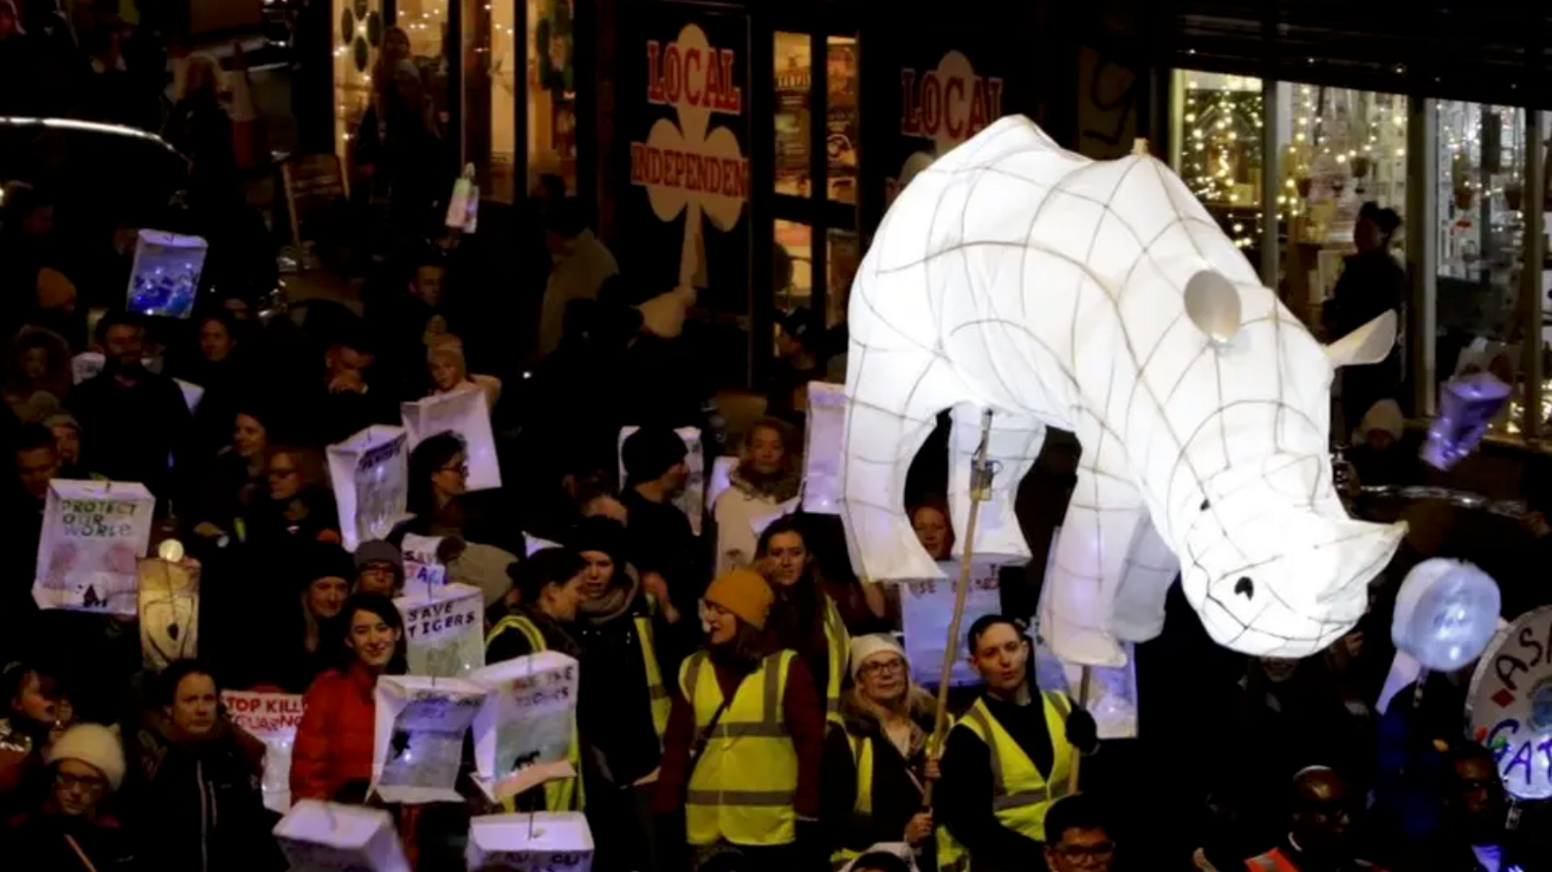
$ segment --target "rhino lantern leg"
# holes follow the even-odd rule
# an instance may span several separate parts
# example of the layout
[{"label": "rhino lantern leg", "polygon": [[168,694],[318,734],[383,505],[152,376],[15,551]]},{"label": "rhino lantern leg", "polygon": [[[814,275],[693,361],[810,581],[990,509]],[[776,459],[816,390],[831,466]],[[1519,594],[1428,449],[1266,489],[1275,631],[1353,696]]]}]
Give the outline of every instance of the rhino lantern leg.
[{"label": "rhino lantern leg", "polygon": [[1039,624],[1042,637],[1060,659],[1091,666],[1114,667],[1125,665],[1127,658],[1113,631],[1114,603],[1127,569],[1127,558],[1139,523],[1145,519],[1145,508],[1139,492],[1128,482],[1082,465],[1057,543],[1055,559],[1041,597]]},{"label": "rhino lantern leg", "polygon": [[965,389],[940,357],[909,352],[854,349],[851,354],[863,356],[849,380],[846,424],[843,438],[842,511],[852,563],[860,576],[876,582],[942,578],[942,572],[917,539],[906,512],[904,491],[910,465],[935,425],[938,412],[953,405]]}]

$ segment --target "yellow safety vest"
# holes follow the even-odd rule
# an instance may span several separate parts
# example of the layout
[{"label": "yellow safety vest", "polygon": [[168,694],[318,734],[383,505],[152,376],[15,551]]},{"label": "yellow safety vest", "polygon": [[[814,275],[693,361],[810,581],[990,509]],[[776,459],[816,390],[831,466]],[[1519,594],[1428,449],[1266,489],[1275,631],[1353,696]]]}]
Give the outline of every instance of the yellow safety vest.
[{"label": "yellow safety vest", "polygon": [[989,749],[993,780],[993,811],[1003,826],[1038,842],[1045,842],[1044,819],[1051,805],[1067,793],[1074,749],[1064,740],[1066,719],[1070,711],[1070,704],[1064,695],[1052,692],[1042,693],[1044,713],[1054,752],[1050,779],[1043,778],[1030,758],[987,708],[983,696],[956,724],[955,729],[965,728],[986,744]]},{"label": "yellow safety vest", "polygon": [[[554,779],[544,782],[545,804],[544,810],[549,812],[570,811],[582,811],[585,806],[585,794],[580,776],[581,764],[579,745],[575,722],[573,722],[571,743],[567,753],[567,759],[577,774],[573,777]],[[529,644],[532,653],[547,651],[548,647],[539,628],[526,615],[516,614],[504,617],[493,626],[486,639],[487,650],[500,634],[509,630],[514,630],[522,634]],[[508,813],[515,812],[515,798],[509,797],[501,802]]]},{"label": "yellow safety vest", "polygon": [[[848,732],[847,737],[855,767],[856,779],[856,787],[853,806],[853,814],[860,816],[871,816],[872,812],[873,751],[871,742],[867,738],[853,735]],[[830,860],[832,870],[839,870],[862,853],[842,846],[832,853]]]},{"label": "yellow safety vest", "polygon": [[[765,846],[791,844],[796,838],[794,801],[798,778],[798,758],[783,717],[782,704],[794,651],[786,650],[767,656],[756,670],[744,678],[711,733],[690,775],[685,800],[687,841],[693,845],[711,845],[723,840],[736,845]],[[680,689],[694,709],[697,736],[704,732],[725,699],[707,653],[701,650],[685,661],[680,670]]]},{"label": "yellow safety vest", "polygon": [[834,602],[827,594],[822,594],[824,601],[823,625],[828,648],[825,699],[827,720],[843,726],[839,713],[842,688],[847,671],[850,651],[850,636]]},{"label": "yellow safety vest", "polygon": [[671,699],[663,681],[660,667],[655,650],[653,623],[651,615],[638,615],[634,619],[639,638],[643,656],[653,725],[661,744],[666,731],[671,709]]},{"label": "yellow safety vest", "polygon": [[[855,765],[856,777],[856,790],[853,808],[853,813],[860,816],[872,814],[873,744],[869,739],[848,734],[848,742]],[[968,867],[967,858],[961,846],[949,835],[945,826],[937,824],[934,831],[937,865],[942,872],[960,872]],[[841,847],[831,854],[831,870],[839,870],[862,853]]]}]

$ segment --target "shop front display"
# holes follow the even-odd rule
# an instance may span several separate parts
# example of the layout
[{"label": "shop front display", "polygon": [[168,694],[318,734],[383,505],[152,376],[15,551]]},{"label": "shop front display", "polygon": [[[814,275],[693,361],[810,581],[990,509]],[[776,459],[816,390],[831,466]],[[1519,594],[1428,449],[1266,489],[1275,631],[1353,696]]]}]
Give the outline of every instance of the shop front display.
[{"label": "shop front display", "polygon": [[713,332],[719,372],[747,373],[748,342],[745,327],[750,307],[750,201],[749,16],[681,4],[653,3],[640,20],[637,48],[621,51],[621,57],[638,59],[620,83],[621,130],[628,139],[628,187],[621,191],[621,256],[647,297],[675,291]]}]

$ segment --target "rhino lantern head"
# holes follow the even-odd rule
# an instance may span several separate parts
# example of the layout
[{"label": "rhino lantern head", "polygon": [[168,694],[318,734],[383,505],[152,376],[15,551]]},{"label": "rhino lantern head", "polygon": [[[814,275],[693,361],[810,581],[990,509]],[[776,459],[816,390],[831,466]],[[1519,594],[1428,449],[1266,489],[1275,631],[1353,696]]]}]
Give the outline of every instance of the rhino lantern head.
[{"label": "rhino lantern head", "polygon": [[[1215,642],[1253,656],[1296,658],[1319,652],[1350,630],[1368,609],[1368,583],[1390,561],[1406,530],[1405,524],[1377,524],[1351,519],[1335,493],[1329,456],[1323,451],[1324,434],[1314,430],[1288,441],[1305,449],[1303,453],[1276,450],[1259,457],[1240,459],[1203,478],[1199,504],[1183,533],[1180,554],[1182,588]],[[1313,339],[1301,331],[1280,334],[1278,352],[1309,367],[1324,365],[1333,378],[1336,366],[1377,362],[1387,355],[1395,340],[1395,314],[1391,311],[1316,355]],[[1225,347],[1239,330],[1238,292],[1214,273],[1205,272],[1192,280],[1184,296],[1188,316],[1214,342]]]}]

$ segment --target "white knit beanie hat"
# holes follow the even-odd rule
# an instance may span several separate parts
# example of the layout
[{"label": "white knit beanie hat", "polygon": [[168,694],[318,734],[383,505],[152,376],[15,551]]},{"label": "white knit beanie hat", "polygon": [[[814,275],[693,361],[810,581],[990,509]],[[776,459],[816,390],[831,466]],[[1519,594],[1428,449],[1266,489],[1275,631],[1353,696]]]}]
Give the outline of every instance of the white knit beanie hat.
[{"label": "white knit beanie hat", "polygon": [[904,650],[891,635],[879,633],[862,636],[852,639],[850,651],[850,674],[853,681],[857,681],[862,667],[869,658],[880,653],[892,653],[900,657],[909,672],[909,660]]},{"label": "white knit beanie hat", "polygon": [[117,791],[125,774],[126,764],[121,740],[115,730],[98,724],[82,723],[71,727],[49,746],[46,753],[46,762],[51,765],[67,758],[85,763],[99,770],[108,781],[112,790]]}]

